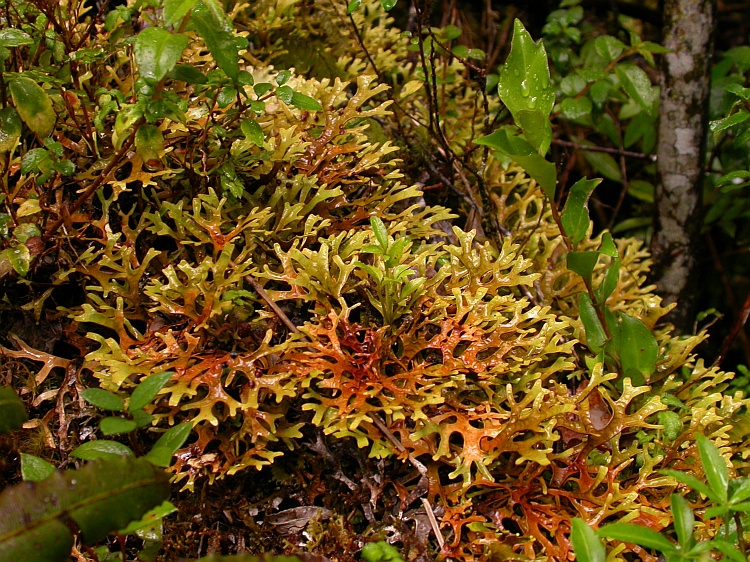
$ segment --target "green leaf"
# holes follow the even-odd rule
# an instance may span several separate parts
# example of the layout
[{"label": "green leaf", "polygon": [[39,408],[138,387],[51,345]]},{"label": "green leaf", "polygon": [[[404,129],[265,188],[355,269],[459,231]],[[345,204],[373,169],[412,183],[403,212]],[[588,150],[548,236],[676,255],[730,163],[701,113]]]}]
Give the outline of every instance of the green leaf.
[{"label": "green leaf", "polygon": [[[622,183],[621,171],[619,166],[612,156],[606,153],[584,150],[581,151],[586,161],[599,173],[609,180]],[[590,146],[590,143],[583,141],[579,143],[584,146]]]},{"label": "green leaf", "polygon": [[123,399],[119,396],[111,392],[98,388],[86,388],[81,394],[82,398],[91,404],[103,410],[116,411],[124,411],[125,407]]},{"label": "green leaf", "polygon": [[[501,99],[513,116],[517,125],[523,128],[520,112],[531,110],[538,113],[546,119],[549,115],[554,105],[554,90],[550,82],[550,77],[546,51],[541,40],[535,43],[521,22],[517,18],[514,23],[514,30],[510,52],[506,61],[500,70],[498,92]],[[539,138],[545,138],[545,134],[539,134]],[[544,142],[536,148],[544,148]],[[542,155],[547,152],[539,150]]]},{"label": "green leaf", "polygon": [[141,519],[132,522],[125,528],[118,530],[118,535],[125,535],[133,533],[140,529],[154,525],[154,523],[177,511],[177,508],[169,501],[165,501],[153,508],[143,515]]},{"label": "green leaf", "polygon": [[733,479],[730,483],[731,494],[729,496],[730,503],[735,503],[743,501],[748,498],[750,498],[750,478],[744,477],[745,478]]},{"label": "green leaf", "polygon": [[750,112],[743,110],[741,110],[727,117],[721,119],[710,121],[709,128],[715,138],[721,132],[747,120],[750,116]]},{"label": "green leaf", "polygon": [[79,527],[84,541],[89,544],[104,539],[108,533],[124,527],[134,520],[140,519],[148,510],[164,501],[169,495],[168,479],[163,472],[142,459],[117,458],[88,464],[78,471],[54,472],[44,481],[33,483],[25,483],[6,489],[0,496],[0,512],[5,515],[0,520],[0,560],[12,560],[40,562],[68,560],[73,542],[72,528]]},{"label": "green leaf", "polygon": [[135,40],[134,51],[139,74],[149,85],[154,85],[164,78],[180,59],[183,51],[189,43],[189,38],[182,34],[174,34],[162,28],[156,27],[148,27],[139,33]]},{"label": "green leaf", "polygon": [[209,51],[218,65],[233,82],[237,82],[239,73],[239,53],[232,26],[228,20],[218,0],[199,0],[194,7],[192,13],[192,20],[198,32],[204,40]]},{"label": "green leaf", "polygon": [[611,337],[609,345],[616,352],[624,376],[634,376],[629,373],[638,373],[646,380],[654,372],[658,351],[658,344],[652,332],[638,319],[623,313],[619,313],[613,326],[609,326]]},{"label": "green leaf", "polygon": [[747,562],[747,558],[739,548],[736,545],[717,538],[710,541],[712,546],[726,556],[730,560],[734,562]]},{"label": "green leaf", "polygon": [[241,130],[247,139],[259,147],[263,147],[264,138],[264,134],[260,125],[253,119],[244,119],[241,124]]},{"label": "green leaf", "polygon": [[11,28],[8,28],[0,30],[0,48],[17,47],[25,45],[32,45],[34,41],[31,36],[22,30]]},{"label": "green leaf", "polygon": [[375,216],[370,216],[370,223],[377,241],[380,246],[384,251],[388,249],[389,243],[388,233],[386,228],[383,222],[379,217]]},{"label": "green leaf", "polygon": [[347,9],[347,15],[351,14],[352,13],[359,8],[360,5],[362,0],[353,0],[348,4]]},{"label": "green leaf", "polygon": [[507,128],[499,128],[490,135],[474,140],[475,144],[484,145],[497,150],[503,155],[511,159],[524,168],[528,175],[538,183],[547,197],[554,202],[556,187],[556,168],[554,164],[546,160],[523,138],[508,134]]},{"label": "green leaf", "polygon": [[586,342],[589,347],[594,353],[599,354],[603,348],[607,340],[607,336],[603,326],[597,314],[590,297],[587,293],[582,293],[579,300],[579,314],[584,327],[586,338]]},{"label": "green leaf", "polygon": [[277,98],[287,105],[291,104],[293,95],[294,93],[291,87],[285,85],[280,87],[276,89],[275,94]]},{"label": "green leaf", "polygon": [[567,256],[567,268],[582,277],[589,286],[591,284],[593,271],[596,266],[600,252],[594,251],[586,251],[584,252],[569,252]]},{"label": "green leaf", "polygon": [[718,503],[726,503],[728,496],[728,484],[729,480],[727,466],[726,462],[714,444],[702,434],[697,434],[696,440],[708,485],[717,494],[721,501]]},{"label": "green leaf", "polygon": [[600,539],[592,528],[580,518],[573,518],[571,525],[570,539],[573,546],[577,561],[582,562],[605,562],[606,558],[606,551]]},{"label": "green leaf", "polygon": [[0,387],[0,434],[21,428],[23,423],[28,419],[25,406],[16,393],[11,387],[5,386]]},{"label": "green leaf", "polygon": [[319,102],[312,98],[303,94],[297,92],[293,92],[291,99],[291,105],[303,110],[312,111],[322,111],[322,106]]},{"label": "green leaf", "polygon": [[39,482],[44,480],[57,470],[53,465],[44,459],[36,456],[24,453],[20,453],[21,461],[21,473],[23,481]]},{"label": "green leaf", "polygon": [[619,274],[621,262],[619,258],[616,258],[609,267],[601,284],[595,291],[595,295],[597,300],[600,305],[604,305],[616,287],[619,279]]},{"label": "green leaf", "polygon": [[136,410],[131,413],[133,420],[135,423],[137,428],[141,428],[150,425],[153,419],[153,416],[147,412],[143,410]]},{"label": "green leaf", "polygon": [[70,456],[84,460],[89,460],[118,457],[121,456],[133,456],[132,450],[126,446],[118,442],[109,440],[97,440],[87,442],[81,445],[71,452]]},{"label": "green leaf", "polygon": [[658,423],[663,426],[663,435],[666,440],[673,441],[678,437],[682,430],[683,426],[680,416],[676,413],[671,411],[662,411],[657,414]]},{"label": "green leaf", "polygon": [[383,7],[385,11],[389,11],[395,7],[398,1],[399,0],[380,0],[380,3],[382,7]]},{"label": "green leaf", "polygon": [[194,6],[197,0],[164,0],[162,15],[165,26],[169,27],[174,26],[181,22],[183,19]]},{"label": "green leaf", "polygon": [[629,96],[648,113],[652,112],[658,97],[657,89],[652,85],[650,79],[643,69],[632,63],[624,63],[618,65],[615,70],[618,77],[624,89]]},{"label": "green leaf", "polygon": [[565,98],[560,104],[560,111],[563,118],[570,120],[575,120],[590,116],[593,108],[590,98],[584,96],[579,98]]},{"label": "green leaf", "polygon": [[522,130],[525,138],[536,150],[540,155],[544,156],[547,152],[551,143],[552,135],[552,130],[550,121],[548,116],[541,111],[528,109],[519,111],[515,117],[517,123]]},{"label": "green leaf", "polygon": [[28,248],[25,244],[19,244],[3,251],[3,256],[4,254],[18,275],[24,277],[28,274],[31,259],[31,255]]},{"label": "green leaf", "polygon": [[9,106],[0,109],[0,153],[9,152],[16,146],[22,133],[22,121],[18,113],[15,108]]},{"label": "green leaf", "polygon": [[22,243],[26,243],[31,237],[41,236],[41,232],[39,228],[36,224],[32,223],[22,223],[16,227],[13,231],[13,235],[18,241]]},{"label": "green leaf", "polygon": [[103,418],[100,423],[100,429],[104,435],[114,435],[128,433],[135,430],[137,426],[135,421],[120,417],[112,416]]},{"label": "green leaf", "polygon": [[596,51],[602,58],[608,62],[612,62],[618,59],[626,47],[621,41],[611,36],[598,36],[594,42],[594,47]]},{"label": "green leaf", "polygon": [[171,428],[164,433],[145,456],[145,458],[157,466],[168,467],[171,463],[172,458],[176,451],[181,448],[192,430],[192,424],[186,422]]},{"label": "green leaf", "polygon": [[24,154],[21,160],[21,173],[26,174],[36,172],[42,172],[46,171],[44,168],[50,169],[44,165],[45,160],[51,161],[50,152],[44,148],[38,148],[30,150]]},{"label": "green leaf", "polygon": [[275,80],[278,86],[282,86],[288,81],[291,76],[291,71],[288,70],[284,70],[279,72],[275,78]]},{"label": "green leaf", "polygon": [[262,83],[258,83],[253,86],[253,89],[257,97],[261,97],[267,93],[273,86],[269,83],[264,82]]},{"label": "green leaf", "polygon": [[177,64],[168,74],[169,77],[175,80],[182,81],[188,84],[194,85],[197,84],[205,84],[208,82],[208,78],[199,70],[194,66],[190,64]]},{"label": "green leaf", "polygon": [[669,476],[699,492],[713,501],[717,503],[721,503],[720,497],[710,488],[705,484],[693,476],[689,474],[675,470],[669,469],[663,469],[658,471],[660,473]]},{"label": "green leaf", "polygon": [[35,82],[29,78],[22,76],[18,76],[11,80],[8,85],[14,105],[23,122],[36,134],[41,138],[47,137],[52,132],[56,119],[51,100],[45,91]]},{"label": "green leaf", "polygon": [[147,125],[143,124],[137,129],[134,141],[137,152],[145,163],[158,162],[160,159],[160,154],[164,149],[164,141],[162,133],[160,129],[153,125]]},{"label": "green leaf", "polygon": [[405,562],[396,548],[384,541],[378,541],[365,544],[361,551],[362,559],[366,562]]},{"label": "green leaf", "polygon": [[561,215],[561,222],[565,231],[564,233],[571,241],[573,245],[577,245],[585,236],[590,224],[588,208],[588,201],[591,194],[596,187],[603,181],[599,178],[590,180],[583,177],[572,186]]},{"label": "green leaf", "polygon": [[672,494],[671,499],[672,516],[674,522],[674,526],[678,541],[683,550],[691,549],[693,541],[693,531],[695,520],[693,511],[688,502],[683,497],[678,494]]},{"label": "green leaf", "polygon": [[156,374],[148,375],[134,390],[129,401],[128,410],[131,413],[142,408],[151,402],[162,388],[170,381],[174,373],[171,371],[167,371]]},{"label": "green leaf", "polygon": [[633,543],[648,548],[652,548],[660,551],[666,554],[676,554],[678,551],[674,544],[657,532],[649,528],[638,525],[625,523],[615,523],[601,527],[597,532],[598,536],[621,541],[628,543]]}]

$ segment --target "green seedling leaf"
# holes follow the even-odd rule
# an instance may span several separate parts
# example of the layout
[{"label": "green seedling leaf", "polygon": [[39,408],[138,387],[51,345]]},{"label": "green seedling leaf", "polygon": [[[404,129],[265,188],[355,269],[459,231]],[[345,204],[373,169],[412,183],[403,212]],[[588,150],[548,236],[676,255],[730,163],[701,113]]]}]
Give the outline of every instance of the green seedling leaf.
[{"label": "green seedling leaf", "polygon": [[312,111],[322,111],[322,106],[319,102],[312,98],[306,95],[297,92],[293,92],[291,99],[291,105],[303,110]]},{"label": "green seedling leaf", "polygon": [[57,470],[51,463],[39,457],[24,453],[20,453],[21,461],[21,473],[23,481],[39,482],[44,480]]},{"label": "green seedling leaf", "polygon": [[291,104],[292,98],[294,93],[290,86],[285,85],[280,87],[276,89],[275,94],[277,98],[287,105]]},{"label": "green seedling leaf", "polygon": [[185,35],[171,33],[165,29],[157,27],[149,27],[140,32],[135,39],[134,51],[139,74],[148,83],[153,86],[165,77],[181,58],[183,50],[188,46],[189,38]]},{"label": "green seedling leaf", "polygon": [[617,60],[623,52],[625,48],[624,43],[611,36],[599,36],[594,42],[594,48],[599,55],[608,62],[611,62]]},{"label": "green seedling leaf", "polygon": [[124,433],[128,433],[135,430],[137,426],[135,421],[126,419],[121,417],[112,416],[103,418],[100,423],[100,429],[104,435],[115,435]]},{"label": "green seedling leaf", "polygon": [[588,201],[591,194],[596,187],[603,181],[599,178],[590,180],[583,177],[572,186],[561,215],[561,221],[565,231],[564,233],[571,241],[573,245],[577,245],[584,238],[590,224],[588,208]]},{"label": "green seedling leaf", "polygon": [[570,539],[573,546],[576,558],[580,562],[605,562],[606,558],[606,551],[600,539],[592,528],[580,518],[573,518],[571,525],[571,530]]},{"label": "green seedling leaf", "polygon": [[694,544],[693,531],[695,520],[693,511],[688,502],[681,496],[677,494],[672,494],[671,499],[672,514],[674,522],[674,526],[678,541],[683,550],[690,550]]},{"label": "green seedling leaf", "polygon": [[239,73],[239,53],[232,26],[226,16],[220,3],[215,0],[199,0],[194,6],[191,19],[200,35],[204,40],[209,51],[218,65],[233,82],[237,82]]},{"label": "green seedling leaf", "polygon": [[54,472],[44,481],[32,483],[26,482],[7,489],[0,496],[0,511],[5,515],[0,520],[0,559],[42,562],[68,561],[73,543],[72,525],[79,528],[84,542],[93,543],[105,538],[108,533],[127,526],[131,521],[140,519],[148,510],[164,501],[169,495],[168,479],[162,471],[142,459],[120,457],[88,464],[78,471]]},{"label": "green seedling leaf", "polygon": [[615,258],[610,266],[607,270],[605,277],[601,284],[595,291],[595,295],[597,300],[600,305],[604,305],[616,287],[619,279],[619,274],[621,263],[619,258]]},{"label": "green seedling leaf", "polygon": [[559,108],[562,117],[569,120],[575,120],[584,118],[591,115],[593,108],[590,98],[586,97],[582,97],[578,98],[565,98],[560,104]]},{"label": "green seedling leaf", "polygon": [[171,428],[164,433],[145,456],[145,458],[157,466],[168,467],[175,452],[183,446],[189,435],[192,430],[192,424],[186,422]]},{"label": "green seedling leaf", "polygon": [[551,140],[551,128],[547,132],[548,118],[554,104],[554,90],[551,86],[547,55],[542,41],[535,43],[521,22],[517,18],[514,23],[514,31],[509,55],[505,63],[500,69],[498,91],[500,98],[512,114],[517,125],[523,128],[521,112],[528,111],[539,112],[547,123],[542,133],[535,134],[533,138],[544,141],[537,144],[533,142],[542,157],[546,152],[545,145],[548,149],[547,136],[548,132]]},{"label": "green seedling leaf", "polygon": [[631,98],[647,112],[650,113],[654,110],[654,105],[658,97],[657,89],[652,85],[650,79],[643,69],[632,63],[624,63],[616,66],[616,73],[624,89]]},{"label": "green seedling leaf", "polygon": [[164,502],[148,511],[140,520],[134,521],[124,528],[116,532],[120,535],[127,535],[139,530],[153,525],[167,516],[177,511],[177,508],[169,501],[164,501]]},{"label": "green seedling leaf", "polygon": [[589,286],[591,284],[593,271],[596,266],[600,252],[592,251],[587,251],[585,252],[569,252],[567,256],[567,265],[568,269],[581,276]]},{"label": "green seedling leaf", "polygon": [[22,120],[15,108],[9,106],[4,108],[0,108],[0,153],[8,152],[14,149],[18,142],[22,133]]},{"label": "green seedling leaf", "polygon": [[597,314],[590,297],[587,293],[582,293],[579,302],[579,312],[584,328],[586,336],[587,344],[592,351],[597,354],[601,352],[607,340],[607,336],[603,326]]},{"label": "green seedling leaf", "polygon": [[134,390],[129,401],[128,410],[131,413],[142,408],[151,402],[162,388],[170,381],[173,374],[172,370],[163,372],[147,376]]},{"label": "green seedling leaf", "polygon": [[244,119],[241,124],[241,129],[246,138],[258,147],[262,147],[264,140],[264,134],[260,125],[253,119]]},{"label": "green seedling leaf", "polygon": [[96,440],[87,442],[81,445],[71,452],[70,456],[84,460],[104,459],[122,456],[133,456],[132,450],[126,446],[118,442],[107,440]]},{"label": "green seedling leaf", "polygon": [[683,425],[679,415],[674,412],[668,411],[662,411],[657,414],[658,423],[663,426],[663,435],[665,439],[672,441],[676,439],[682,431]]},{"label": "green seedling leaf", "polygon": [[638,319],[620,312],[609,329],[612,338],[609,344],[619,359],[622,371],[625,376],[634,376],[636,372],[645,380],[654,372],[658,351],[658,344],[652,332]]},{"label": "green seedling leaf", "polygon": [[28,418],[24,405],[14,390],[10,387],[0,387],[0,434],[21,428],[23,424]]},{"label": "green seedling leaf", "polygon": [[101,409],[111,411],[124,411],[125,407],[123,399],[119,396],[111,392],[98,388],[87,388],[81,394],[82,398],[91,404]]},{"label": "green seedling leaf", "polygon": [[723,504],[727,502],[728,494],[728,484],[729,480],[727,466],[726,462],[715,445],[708,440],[703,434],[697,434],[696,440],[708,485],[720,499],[719,503]]},{"label": "green seedling leaf", "polygon": [[0,48],[17,47],[25,45],[30,45],[34,43],[32,37],[22,30],[11,28],[0,30]]},{"label": "green seedling leaf", "polygon": [[381,248],[385,251],[387,251],[389,244],[388,232],[383,222],[379,217],[375,216],[370,216],[370,223],[374,233],[376,239]]},{"label": "green seedling leaf", "polygon": [[169,27],[174,26],[181,22],[194,6],[197,0],[164,0],[162,15],[165,26]]},{"label": "green seedling leaf", "polygon": [[615,523],[601,527],[597,532],[598,536],[610,539],[618,540],[623,542],[636,544],[648,548],[652,548],[660,551],[668,556],[678,552],[675,545],[659,533],[649,528],[638,525],[625,523]]},{"label": "green seedling leaf", "polygon": [[41,138],[47,137],[53,130],[56,119],[51,100],[45,91],[35,82],[29,78],[22,76],[18,76],[10,81],[8,85],[14,105],[23,122],[36,134]]},{"label": "green seedling leaf", "polygon": [[524,138],[508,134],[508,129],[500,128],[489,135],[475,140],[475,144],[487,146],[498,151],[524,168],[528,175],[534,179],[540,186],[545,194],[553,202],[555,197],[557,175],[555,164],[544,159]]},{"label": "green seedling leaf", "polygon": [[278,86],[282,86],[283,85],[288,81],[291,76],[291,71],[287,70],[284,70],[279,72],[275,78],[275,80]]}]

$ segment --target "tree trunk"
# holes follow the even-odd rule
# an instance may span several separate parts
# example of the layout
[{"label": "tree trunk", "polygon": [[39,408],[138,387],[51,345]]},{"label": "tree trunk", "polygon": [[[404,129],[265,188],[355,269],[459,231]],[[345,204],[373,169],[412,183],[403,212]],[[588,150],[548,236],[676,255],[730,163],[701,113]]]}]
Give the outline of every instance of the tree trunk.
[{"label": "tree trunk", "polygon": [[657,171],[654,226],[651,248],[654,258],[653,279],[666,303],[679,303],[668,319],[682,332],[690,332],[697,305],[697,276],[696,265],[699,255],[699,244],[702,216],[701,194],[704,174],[705,145],[708,111],[709,79],[712,45],[712,34],[716,10],[715,0],[666,0],[664,4],[664,22],[663,45],[673,51],[663,56]]}]

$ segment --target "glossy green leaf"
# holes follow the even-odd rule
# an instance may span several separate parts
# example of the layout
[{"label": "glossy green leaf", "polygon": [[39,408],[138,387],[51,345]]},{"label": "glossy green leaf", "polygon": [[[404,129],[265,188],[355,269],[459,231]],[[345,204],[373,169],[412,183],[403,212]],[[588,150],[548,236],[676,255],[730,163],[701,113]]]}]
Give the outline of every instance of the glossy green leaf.
[{"label": "glossy green leaf", "polygon": [[165,26],[170,27],[179,24],[182,20],[195,5],[197,0],[163,0],[163,5],[162,15]]},{"label": "glossy green leaf", "polygon": [[618,258],[618,251],[610,232],[604,232],[602,236],[602,241],[598,251],[602,254],[614,258]]},{"label": "glossy green leaf", "polygon": [[352,0],[347,6],[347,15],[352,13],[358,9],[361,4],[361,0]]},{"label": "glossy green leaf", "polygon": [[626,523],[616,523],[602,526],[597,532],[598,536],[635,544],[648,548],[652,548],[669,555],[677,552],[676,546],[666,538],[659,533],[649,528],[638,525]]},{"label": "glossy green leaf", "polygon": [[157,127],[153,125],[144,125],[139,126],[134,137],[136,150],[146,164],[155,161],[159,161],[161,152],[164,150],[164,139],[161,130]]},{"label": "glossy green leaf", "polygon": [[594,42],[594,48],[599,55],[608,62],[615,61],[621,55],[625,48],[625,45],[619,40],[611,36],[598,36]]},{"label": "glossy green leaf", "polygon": [[708,485],[718,496],[723,504],[726,502],[728,497],[728,485],[729,479],[727,465],[725,460],[721,455],[718,449],[711,441],[702,434],[697,434],[696,440]]},{"label": "glossy green leaf", "polygon": [[13,235],[18,241],[22,243],[26,243],[31,237],[41,236],[41,232],[39,228],[36,224],[32,223],[22,223],[13,229]]},{"label": "glossy green leaf", "polygon": [[276,89],[275,94],[277,98],[287,105],[291,104],[293,95],[294,93],[290,86],[285,85],[280,87]]},{"label": "glossy green leaf", "polygon": [[84,460],[104,459],[122,456],[133,456],[133,452],[126,446],[118,442],[109,440],[103,440],[99,440],[86,442],[78,447],[70,453],[70,456]]},{"label": "glossy green leaf", "polygon": [[[554,104],[554,90],[550,82],[550,77],[546,51],[541,40],[535,43],[521,22],[517,18],[514,23],[514,29],[510,52],[506,61],[500,70],[498,92],[501,99],[513,116],[518,126],[523,128],[520,112],[527,111],[539,112],[546,119],[549,115]],[[536,148],[542,149],[548,143],[543,143]],[[540,154],[543,155],[547,152],[540,150]],[[546,137],[546,133],[538,136]]]},{"label": "glossy green leaf", "polygon": [[195,5],[192,12],[192,20],[198,32],[204,40],[209,51],[218,65],[231,80],[237,83],[239,72],[239,53],[232,26],[222,8],[220,3],[216,0],[199,0]]},{"label": "glossy green leaf", "polygon": [[169,501],[165,501],[144,514],[142,518],[136,521],[131,522],[128,526],[117,531],[118,535],[127,535],[139,530],[153,525],[165,517],[177,511],[177,508]]},{"label": "glossy green leaf", "polygon": [[579,314],[584,327],[586,338],[586,342],[590,349],[596,354],[600,353],[607,341],[607,335],[590,297],[587,293],[582,293],[579,300]]},{"label": "glossy green leaf", "polygon": [[743,110],[741,110],[727,117],[720,119],[711,121],[709,127],[711,132],[716,136],[721,132],[747,120],[750,118],[750,112]]},{"label": "glossy green leaf", "polygon": [[647,112],[653,112],[654,105],[658,98],[658,91],[651,83],[650,79],[643,69],[632,63],[624,63],[616,66],[616,73],[624,89],[631,98]]},{"label": "glossy green leaf", "polygon": [[260,83],[256,83],[253,87],[255,94],[259,97],[264,96],[268,91],[272,89],[272,84],[265,82]]},{"label": "glossy green leaf", "polygon": [[[587,162],[599,173],[607,179],[620,183],[622,182],[622,177],[619,165],[612,156],[606,153],[584,150],[580,151]],[[581,142],[582,146],[590,145],[590,143],[585,142]]]},{"label": "glossy green leaf", "polygon": [[590,116],[593,109],[593,105],[589,97],[584,96],[577,98],[565,98],[560,104],[560,112],[562,117],[569,120],[575,120]]},{"label": "glossy green leaf", "polygon": [[169,77],[175,80],[186,82],[188,84],[205,84],[208,82],[208,78],[199,70],[191,64],[177,64],[168,74]]},{"label": "glossy green leaf", "polygon": [[12,387],[4,386],[0,388],[0,434],[21,428],[22,424],[28,420],[25,406]]},{"label": "glossy green leaf", "polygon": [[750,478],[745,477],[737,479],[730,480],[729,491],[730,489],[729,500],[734,503],[740,502],[750,498]]},{"label": "glossy green leaf", "polygon": [[24,244],[18,244],[3,251],[3,253],[10,263],[15,271],[19,276],[24,277],[28,274],[31,260],[31,255],[28,247]]},{"label": "glossy green leaf", "polygon": [[508,130],[504,128],[499,128],[491,134],[473,141],[477,144],[487,146],[498,151],[503,155],[511,159],[524,168],[528,175],[538,183],[547,197],[554,201],[556,188],[557,172],[554,164],[546,160],[524,139],[517,136],[508,134]]},{"label": "glossy green leaf", "polygon": [[737,545],[730,543],[721,539],[716,538],[711,541],[711,546],[722,553],[730,560],[733,562],[747,562],[747,558],[739,548]]},{"label": "glossy green leaf", "polygon": [[387,250],[389,245],[389,241],[388,234],[387,230],[383,222],[379,217],[375,216],[370,216],[370,223],[374,233],[376,239],[378,243],[383,250]]},{"label": "glossy green leaf", "polygon": [[139,75],[150,84],[154,85],[164,78],[180,59],[183,51],[189,43],[189,39],[186,35],[171,33],[163,28],[155,27],[149,27],[140,32],[135,39],[134,50]]},{"label": "glossy green leaf", "polygon": [[385,11],[389,11],[395,7],[398,1],[399,0],[380,0],[380,3],[382,7],[383,7]]},{"label": "glossy green leaf", "polygon": [[133,420],[135,423],[137,428],[145,427],[151,424],[153,416],[147,412],[143,410],[136,410],[131,413]]},{"label": "glossy green leaf", "polygon": [[111,392],[98,388],[86,388],[81,394],[82,398],[91,404],[101,409],[111,411],[124,411],[125,409],[124,400],[119,396]]},{"label": "glossy green leaf", "polygon": [[658,471],[660,473],[669,476],[699,492],[713,501],[718,503],[722,501],[720,498],[712,489],[692,475],[679,471],[671,469],[663,469]]},{"label": "glossy green leaf", "polygon": [[571,525],[570,539],[578,562],[605,562],[606,558],[606,551],[600,539],[594,530],[580,518],[573,518]]},{"label": "glossy green leaf", "polygon": [[658,344],[652,332],[638,319],[624,313],[620,313],[609,327],[611,338],[610,344],[612,349],[618,356],[623,373],[627,376],[636,376],[629,373],[638,373],[646,380],[654,372],[658,351]]},{"label": "glossy green leaf", "polygon": [[288,81],[291,76],[291,71],[287,70],[283,70],[278,73],[275,78],[275,82],[276,82],[278,86],[283,86]]},{"label": "glossy green leaf", "polygon": [[4,108],[0,108],[0,153],[11,151],[17,144],[22,133],[22,120],[15,108],[9,106]]},{"label": "glossy green leaf", "polygon": [[17,47],[25,45],[32,45],[34,41],[31,36],[22,30],[11,28],[8,28],[0,30],[0,48]]},{"label": "glossy green leaf", "polygon": [[253,119],[244,119],[241,124],[241,130],[247,139],[259,147],[262,147],[264,142],[264,134],[260,125]]},{"label": "glossy green leaf", "polygon": [[678,494],[672,494],[671,499],[672,516],[674,522],[674,526],[678,541],[683,550],[687,550],[691,548],[694,542],[693,535],[693,531],[695,520],[693,511],[688,502],[683,497]]},{"label": "glossy green leaf", "polygon": [[593,271],[596,266],[599,256],[599,252],[593,251],[586,251],[584,252],[569,252],[567,256],[567,268],[582,277],[589,286],[591,284]]},{"label": "glossy green leaf", "polygon": [[171,371],[166,371],[160,373],[149,375],[134,389],[129,402],[128,409],[131,412],[142,408],[151,402],[162,388],[170,381],[174,373]]},{"label": "glossy green leaf", "polygon": [[24,453],[20,453],[21,465],[21,474],[24,481],[40,482],[49,477],[56,469],[51,463],[37,456]]},{"label": "glossy green leaf", "polygon": [[35,82],[31,79],[23,76],[18,76],[9,81],[8,85],[14,105],[23,122],[36,134],[42,138],[47,137],[53,130],[56,119],[51,100],[45,91]]},{"label": "glossy green leaf", "polygon": [[600,305],[604,305],[616,287],[618,282],[621,263],[619,258],[615,258],[608,268],[604,278],[599,287],[595,291],[595,295],[597,300]]},{"label": "glossy green leaf", "polygon": [[136,423],[135,421],[115,416],[110,416],[102,419],[100,423],[100,429],[104,435],[116,435],[130,432],[136,430]]},{"label": "glossy green leaf", "polygon": [[192,424],[186,422],[171,428],[164,433],[145,456],[145,458],[157,466],[166,467],[170,466],[172,458],[177,450],[181,448],[192,430]]},{"label": "glossy green leaf", "polygon": [[546,154],[550,146],[552,137],[552,130],[550,121],[548,115],[541,111],[529,109],[519,111],[515,116],[516,122],[522,130],[524,137],[535,150],[542,156]]},{"label": "glossy green leaf", "polygon": [[298,108],[309,111],[322,111],[322,106],[319,102],[312,98],[303,94],[297,92],[293,92],[291,97],[290,104]]},{"label": "glossy green leaf", "polygon": [[20,560],[38,562],[68,561],[73,541],[71,526],[79,528],[85,542],[92,543],[103,539],[110,532],[124,527],[134,520],[140,519],[148,510],[164,501],[169,495],[168,479],[162,471],[142,459],[122,458],[88,463],[79,471],[54,472],[42,482],[26,482],[7,489],[0,496],[0,512],[4,514],[0,521],[0,560]]},{"label": "glossy green leaf", "polygon": [[588,201],[591,194],[596,187],[603,181],[599,178],[590,180],[583,177],[571,187],[570,191],[561,215],[561,222],[564,229],[564,233],[571,241],[574,246],[578,244],[585,236],[590,224],[588,208]]}]

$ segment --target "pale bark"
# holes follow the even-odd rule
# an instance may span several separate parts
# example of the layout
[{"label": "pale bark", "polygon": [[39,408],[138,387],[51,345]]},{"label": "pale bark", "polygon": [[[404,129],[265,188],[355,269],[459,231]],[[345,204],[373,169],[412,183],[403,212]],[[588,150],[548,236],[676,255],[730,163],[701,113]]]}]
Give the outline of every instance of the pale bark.
[{"label": "pale bark", "polygon": [[690,331],[696,309],[699,245],[702,214],[701,190],[703,184],[712,36],[716,7],[715,0],[666,0],[664,4],[664,26],[663,45],[674,52],[663,55],[657,172],[654,226],[651,248],[654,257],[653,280],[667,303],[677,302],[677,307],[668,318],[682,332]]}]

